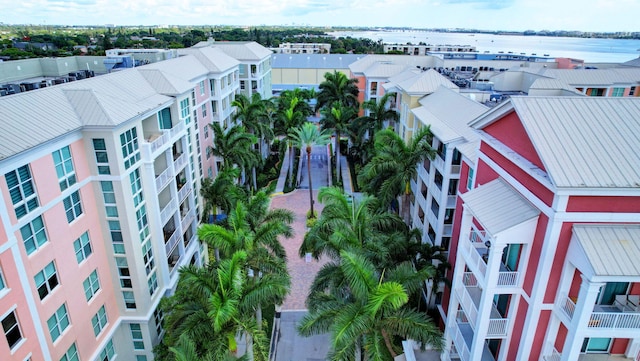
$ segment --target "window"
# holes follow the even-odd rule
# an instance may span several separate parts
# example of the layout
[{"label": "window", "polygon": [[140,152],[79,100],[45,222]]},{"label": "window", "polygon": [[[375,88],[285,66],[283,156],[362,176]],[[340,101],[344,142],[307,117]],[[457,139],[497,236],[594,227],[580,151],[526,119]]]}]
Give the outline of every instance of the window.
[{"label": "window", "polygon": [[183,99],[180,103],[181,118],[185,119],[185,118],[189,117],[190,110],[189,107],[189,100],[187,99]]},{"label": "window", "polygon": [[64,331],[68,327],[70,323],[65,304],[63,304],[47,321],[47,325],[53,342],[55,342],[58,338]]},{"label": "window", "polygon": [[39,206],[38,200],[31,174],[28,164],[15,170],[5,174],[5,177],[12,202],[13,203],[15,212],[18,219],[32,211]]},{"label": "window", "polygon": [[62,357],[59,361],[79,361],[79,358],[77,348],[75,342],[74,342]]},{"label": "window", "polygon": [[136,361],[147,361],[147,357],[144,355],[136,355]]},{"label": "window", "polygon": [[443,177],[441,173],[437,170],[436,169],[434,176],[434,183],[441,191],[443,182]]},{"label": "window", "polygon": [[26,251],[27,255],[30,255],[48,241],[46,234],[42,216],[38,216],[31,222],[20,229],[21,234]]},{"label": "window", "polygon": [[217,112],[217,101],[212,101],[212,114],[214,114],[214,116]]},{"label": "window", "polygon": [[107,324],[107,317],[104,305],[99,309],[99,310],[92,318],[92,323],[95,336],[97,337],[101,332]]},{"label": "window", "polygon": [[147,218],[146,209],[145,205],[142,205],[136,212],[137,225],[138,227],[139,233],[139,237],[141,242],[148,238],[149,234],[148,220]]},{"label": "window", "polygon": [[64,199],[63,201],[68,222],[70,223],[72,222],[83,213],[80,198],[79,193],[80,192],[76,191]]},{"label": "window", "polygon": [[113,342],[114,341],[110,340],[109,341],[105,347],[100,353],[100,355],[98,361],[110,361],[114,359],[115,353]]},{"label": "window", "polygon": [[136,309],[136,305],[134,293],[131,291],[124,291],[122,292],[126,308],[129,309]]},{"label": "window", "polygon": [[172,128],[172,124],[170,108],[168,107],[163,109],[158,113],[159,127],[161,129],[170,129]]},{"label": "window", "polygon": [[211,95],[215,95],[215,91],[216,81],[215,79],[211,79],[210,82],[210,87]]},{"label": "window", "polygon": [[100,184],[103,195],[103,199],[105,204],[106,214],[107,217],[118,217],[118,211],[116,205],[116,199],[112,181],[101,181]]},{"label": "window", "polygon": [[437,218],[439,214],[439,207],[440,207],[438,203],[435,199],[436,198],[432,198],[431,209],[432,212]]},{"label": "window", "polygon": [[96,293],[100,290],[100,286],[99,279],[97,274],[97,270],[94,270],[83,282],[83,284],[86,300],[90,301]]},{"label": "window", "polygon": [[88,234],[88,232],[83,233],[78,239],[74,241],[74,248],[76,256],[77,262],[80,263],[85,259],[92,253],[92,249]]},{"label": "window", "polygon": [[191,94],[192,106],[195,106],[196,104],[196,102],[195,91],[191,91]]},{"label": "window", "polygon": [[134,171],[130,173],[130,179],[132,194],[133,195],[134,207],[138,207],[138,206],[144,199],[142,192],[142,186],[140,178],[140,174],[139,169],[135,169]]},{"label": "window", "polygon": [[633,86],[629,88],[629,91],[628,96],[635,96],[636,88],[636,86]]},{"label": "window", "polygon": [[210,126],[206,125],[203,127],[204,133],[204,138],[207,139],[209,135],[209,127]]},{"label": "window", "polygon": [[377,94],[377,89],[378,83],[376,82],[371,82],[370,85],[370,94],[375,95]]},{"label": "window", "polygon": [[163,323],[164,315],[162,310],[158,308],[156,308],[153,313],[154,319],[156,326],[157,335],[160,336],[163,330]]},{"label": "window", "polygon": [[207,116],[207,106],[205,102],[201,107],[202,115],[203,118]]},{"label": "window", "polygon": [[43,269],[34,276],[35,283],[40,299],[43,300],[51,291],[57,287],[59,283],[57,275],[56,268],[53,261],[52,261]]},{"label": "window", "polygon": [[16,316],[15,311],[12,311],[1,321],[5,336],[11,349],[22,340],[22,336]]},{"label": "window", "polygon": [[0,270],[0,291],[4,290],[6,288],[6,284],[1,269]]},{"label": "window", "polygon": [[108,221],[111,237],[114,253],[119,254],[124,254],[125,252],[124,243],[119,220],[113,221]]},{"label": "window", "polygon": [[604,96],[605,94],[605,90],[607,89],[601,88],[592,88],[591,91],[590,96]]},{"label": "window", "polygon": [[625,88],[613,88],[612,93],[612,97],[623,97],[624,95]]},{"label": "window", "polygon": [[134,348],[136,350],[143,350],[145,349],[143,337],[140,324],[134,323],[133,323],[129,325],[132,337]]},{"label": "window", "polygon": [[199,82],[200,95],[204,95],[205,93],[205,84],[204,80]]},{"label": "window", "polygon": [[149,293],[152,297],[158,287],[157,277],[155,272],[153,272],[148,280]]},{"label": "window", "polygon": [[474,169],[470,168],[469,169],[467,180],[467,190],[471,190],[473,187],[474,173]]},{"label": "window", "polygon": [[240,82],[240,88],[241,90],[245,90],[246,88],[246,81],[242,80]]},{"label": "window", "polygon": [[96,161],[98,172],[100,174],[107,175],[111,174],[109,164],[108,153],[107,153],[105,140],[100,138],[92,139]]},{"label": "window", "polygon": [[129,168],[138,161],[140,160],[140,156],[139,147],[137,136],[137,129],[134,127],[129,130],[125,131],[124,133],[120,134],[120,138],[122,153],[125,169]]},{"label": "window", "polygon": [[121,288],[127,288],[132,289],[132,283],[130,273],[128,266],[127,259],[124,257],[116,257],[116,264],[117,264],[120,281]]},{"label": "window", "polygon": [[61,191],[63,191],[69,187],[76,183],[76,177],[73,165],[72,158],[69,146],[65,146],[59,150],[53,152],[52,154]]}]

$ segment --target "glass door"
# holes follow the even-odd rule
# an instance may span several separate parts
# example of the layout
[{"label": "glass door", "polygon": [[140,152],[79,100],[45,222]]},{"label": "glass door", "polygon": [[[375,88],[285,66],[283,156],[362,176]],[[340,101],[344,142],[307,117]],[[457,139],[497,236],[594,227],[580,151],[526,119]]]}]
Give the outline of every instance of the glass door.
[{"label": "glass door", "polygon": [[611,344],[611,338],[585,338],[583,344],[581,351],[583,353],[607,353]]}]

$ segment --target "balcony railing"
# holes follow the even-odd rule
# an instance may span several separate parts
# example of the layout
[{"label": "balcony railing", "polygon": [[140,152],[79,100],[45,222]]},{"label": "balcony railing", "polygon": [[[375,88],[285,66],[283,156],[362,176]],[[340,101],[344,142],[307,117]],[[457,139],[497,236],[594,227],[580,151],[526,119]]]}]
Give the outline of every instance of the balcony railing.
[{"label": "balcony railing", "polygon": [[[476,246],[483,248],[485,247],[483,243],[475,242],[471,240],[466,242],[462,242],[462,250],[466,253],[469,260],[470,266],[475,266],[483,279],[486,273],[487,266],[486,264],[478,252]],[[472,236],[476,233],[472,232]]]},{"label": "balcony railing", "polygon": [[166,224],[170,217],[175,211],[177,207],[177,202],[173,199],[162,209],[160,214],[161,224]]},{"label": "balcony railing", "polygon": [[175,247],[180,239],[180,234],[176,231],[178,230],[174,230],[171,236],[167,242],[165,244],[165,249],[167,254],[172,254],[173,251]]},{"label": "balcony railing", "polygon": [[178,191],[178,200],[181,202],[186,198],[191,191],[192,189],[190,185],[186,184],[184,184]]},{"label": "balcony railing", "polygon": [[476,306],[469,292],[468,291],[467,287],[461,287],[456,289],[456,293],[458,296],[459,301],[463,309],[472,328],[475,329],[478,315],[478,311]]},{"label": "balcony railing", "polygon": [[[596,310],[592,311],[587,326],[591,329],[623,329],[627,330],[632,329],[640,329],[640,312],[625,312],[614,306],[602,305],[595,305]],[[561,298],[559,306],[570,319],[572,319],[575,313],[576,304],[570,297]],[[612,309],[612,312],[603,312],[604,308]]]},{"label": "balcony railing", "polygon": [[487,337],[507,337],[507,329],[509,318],[492,318],[489,320],[489,324],[487,332]]},{"label": "balcony railing", "polygon": [[174,169],[176,173],[180,172],[184,167],[187,163],[187,158],[188,160],[186,153],[182,153],[174,162]]},{"label": "balcony railing", "polygon": [[457,196],[455,195],[449,195],[447,198],[447,202],[446,207],[449,208],[455,208],[456,204]]},{"label": "balcony railing", "polygon": [[156,183],[156,188],[159,193],[170,181],[172,177],[172,171],[170,168],[166,168],[161,174],[157,176],[155,181]]},{"label": "balcony railing", "polygon": [[545,361],[560,361],[561,359],[561,354],[554,348],[556,347],[552,347],[552,350],[550,355],[547,355],[543,357]]},{"label": "balcony railing", "polygon": [[193,221],[195,218],[195,210],[192,209],[187,213],[181,221],[181,225],[183,230],[184,230],[188,229],[190,225]]},{"label": "balcony railing", "polygon": [[508,287],[513,287],[518,285],[519,276],[519,272],[499,272],[497,283],[497,286]]},{"label": "balcony railing", "polygon": [[451,173],[452,175],[457,174],[461,173],[460,172],[461,166],[459,165],[451,165]]},{"label": "balcony railing", "polygon": [[458,355],[461,361],[467,361],[471,359],[470,351],[464,338],[461,332],[457,322],[454,323],[453,339]]}]

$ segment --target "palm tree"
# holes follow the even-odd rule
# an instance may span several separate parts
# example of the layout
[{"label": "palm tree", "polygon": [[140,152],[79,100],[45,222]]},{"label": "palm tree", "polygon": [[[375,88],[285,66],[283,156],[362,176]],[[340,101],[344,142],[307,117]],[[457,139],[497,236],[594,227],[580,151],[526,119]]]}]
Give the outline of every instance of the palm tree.
[{"label": "palm tree", "polygon": [[417,165],[427,159],[433,159],[435,151],[431,146],[433,136],[428,125],[420,129],[407,144],[392,129],[385,129],[375,134],[375,157],[363,168],[358,176],[358,181],[364,191],[377,196],[383,204],[389,205],[402,194],[404,194],[402,215],[406,220],[408,216],[408,211],[410,188],[410,181],[417,175]]},{"label": "palm tree", "polygon": [[311,173],[311,155],[312,147],[316,145],[325,145],[329,143],[330,139],[330,134],[325,131],[321,132],[318,129],[316,125],[310,122],[307,122],[302,126],[293,130],[289,136],[294,146],[300,148],[300,149],[305,148],[307,156],[307,163],[309,187],[310,209],[310,217],[315,218],[312,182]]},{"label": "palm tree", "polygon": [[357,115],[356,109],[344,105],[341,101],[333,102],[330,108],[325,108],[322,112],[321,110],[322,117],[320,121],[323,130],[332,130],[336,133],[335,146],[336,178],[339,183],[341,181],[340,152],[340,143],[341,135],[347,133],[349,124]]},{"label": "palm tree", "polygon": [[[257,137],[258,152],[262,157],[264,154],[263,147],[267,140],[273,139],[273,132],[268,114],[269,110],[267,107],[270,102],[262,99],[261,94],[255,93],[249,98],[243,94],[237,94],[231,105],[235,107],[235,112],[233,116],[234,121],[240,121],[247,131],[249,133]],[[254,180],[254,189],[258,188],[255,183],[256,177],[256,163],[252,167],[252,176]]]},{"label": "palm tree", "polygon": [[214,221],[217,219],[217,213],[219,208],[224,214],[228,214],[230,210],[239,199],[244,199],[244,193],[242,189],[236,185],[234,180],[239,178],[240,174],[240,169],[236,168],[222,168],[213,180],[207,178],[203,179],[200,191],[204,201],[202,221],[209,222],[209,215],[212,214]]},{"label": "palm tree", "polygon": [[[236,166],[242,170],[242,174],[246,174],[246,170],[260,163],[261,158],[253,148],[257,141],[255,136],[247,132],[243,126],[234,125],[224,130],[219,123],[212,123],[211,128],[214,136],[213,141],[213,146],[211,149],[212,154],[223,159],[223,164],[222,169],[226,168]],[[254,190],[256,187],[254,177]]]},{"label": "palm tree", "polygon": [[377,103],[374,99],[366,101],[362,104],[362,108],[366,111],[364,115],[357,118],[350,124],[349,129],[352,142],[352,147],[350,147],[350,154],[356,155],[360,160],[360,164],[366,164],[369,160],[373,153],[373,139],[375,134],[382,129],[387,122],[392,123],[396,122],[399,118],[398,112],[387,106],[390,99],[394,99],[396,93],[386,93]]},{"label": "palm tree", "polygon": [[325,255],[334,260],[339,259],[340,251],[356,249],[362,252],[375,262],[379,263],[388,258],[391,249],[399,247],[396,243],[401,241],[401,236],[406,226],[398,216],[381,209],[378,200],[371,196],[365,196],[358,200],[349,200],[340,187],[326,187],[319,189],[318,200],[325,205],[317,222],[306,235],[299,250],[300,258],[309,251],[316,260]]},{"label": "palm tree", "polygon": [[316,107],[316,111],[322,108],[332,108],[334,102],[341,102],[344,106],[356,109],[359,107],[358,96],[359,91],[357,87],[357,79],[350,79],[343,73],[336,70],[332,73],[327,72],[323,75],[325,79],[319,86],[320,91],[316,95],[317,100]]},{"label": "palm tree", "polygon": [[368,360],[391,361],[397,356],[399,347],[394,341],[396,337],[407,338],[442,349],[442,335],[438,328],[427,315],[408,307],[409,294],[418,290],[428,275],[427,271],[416,272],[410,263],[404,263],[386,270],[378,270],[370,260],[357,252],[341,251],[339,260],[326,264],[316,276],[307,301],[309,312],[301,321],[297,331],[304,336],[330,332],[331,349],[328,358],[336,361],[355,360],[358,354],[360,360]]},{"label": "palm tree", "polygon": [[287,108],[281,111],[280,116],[276,124],[276,133],[284,136],[288,146],[289,152],[289,186],[292,186],[295,175],[293,173],[293,147],[289,135],[291,130],[300,127],[305,121],[305,116],[303,112],[297,109],[300,100],[295,96],[290,99],[290,102]]}]

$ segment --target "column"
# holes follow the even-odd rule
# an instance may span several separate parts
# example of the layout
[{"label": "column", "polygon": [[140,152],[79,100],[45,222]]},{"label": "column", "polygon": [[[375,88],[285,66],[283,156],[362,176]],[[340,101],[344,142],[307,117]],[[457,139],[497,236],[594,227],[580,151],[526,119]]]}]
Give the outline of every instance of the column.
[{"label": "column", "polygon": [[561,361],[576,361],[578,359],[585,335],[585,331],[589,321],[600,290],[605,284],[601,283],[592,282],[583,275],[581,275],[582,281],[576,306],[573,317],[569,326],[569,330],[562,352]]}]

